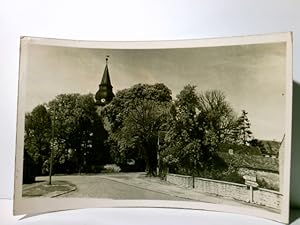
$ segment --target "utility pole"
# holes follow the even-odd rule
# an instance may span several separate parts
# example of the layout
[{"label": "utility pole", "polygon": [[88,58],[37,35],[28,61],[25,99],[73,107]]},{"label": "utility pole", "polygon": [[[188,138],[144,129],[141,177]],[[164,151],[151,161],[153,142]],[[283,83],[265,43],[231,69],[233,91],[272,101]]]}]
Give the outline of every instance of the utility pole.
[{"label": "utility pole", "polygon": [[52,120],[51,135],[52,144],[50,150],[50,154],[49,171],[49,185],[53,184],[52,183],[52,178],[53,162],[53,156],[54,144],[54,140],[55,124],[55,110],[56,112],[55,106],[55,102],[54,105],[53,116]]}]

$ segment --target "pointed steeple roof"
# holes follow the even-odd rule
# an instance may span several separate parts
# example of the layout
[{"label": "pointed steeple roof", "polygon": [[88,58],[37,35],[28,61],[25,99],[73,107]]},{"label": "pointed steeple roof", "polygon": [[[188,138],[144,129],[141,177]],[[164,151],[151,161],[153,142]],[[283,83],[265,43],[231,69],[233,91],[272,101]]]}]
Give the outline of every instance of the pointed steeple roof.
[{"label": "pointed steeple roof", "polygon": [[110,79],[108,67],[108,62],[107,64],[108,60],[108,55],[106,58],[106,64],[102,78],[100,85],[103,86],[108,86],[112,87]]},{"label": "pointed steeple roof", "polygon": [[106,64],[102,78],[100,85],[99,83],[99,88],[96,94],[95,93],[96,105],[103,106],[107,104],[114,98],[114,94],[112,90],[113,87],[112,87],[109,74],[108,65],[108,57],[110,56],[107,56],[106,59]]}]

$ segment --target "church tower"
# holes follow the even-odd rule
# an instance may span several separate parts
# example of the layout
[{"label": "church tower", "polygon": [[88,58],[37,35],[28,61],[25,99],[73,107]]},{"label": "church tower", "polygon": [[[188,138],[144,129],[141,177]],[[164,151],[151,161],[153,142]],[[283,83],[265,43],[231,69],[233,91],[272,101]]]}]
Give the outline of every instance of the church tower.
[{"label": "church tower", "polygon": [[112,90],[113,87],[112,87],[109,74],[108,65],[108,57],[110,56],[107,56],[106,59],[106,64],[102,78],[101,82],[99,85],[99,89],[96,94],[95,97],[97,106],[104,106],[110,102],[111,102],[114,97],[114,94]]}]

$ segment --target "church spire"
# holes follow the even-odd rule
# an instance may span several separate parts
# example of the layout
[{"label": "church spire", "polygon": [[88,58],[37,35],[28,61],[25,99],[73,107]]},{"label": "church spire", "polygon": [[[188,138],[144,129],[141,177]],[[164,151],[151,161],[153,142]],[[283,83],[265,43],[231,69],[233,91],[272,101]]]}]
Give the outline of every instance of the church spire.
[{"label": "church spire", "polygon": [[99,89],[96,94],[95,97],[97,106],[98,105],[103,106],[107,104],[113,99],[114,95],[112,88],[113,88],[111,84],[109,72],[108,67],[108,60],[109,56],[106,56],[106,63],[102,78],[101,82],[99,85]]},{"label": "church spire", "polygon": [[106,64],[102,78],[100,86],[101,85],[106,86],[110,86],[112,87],[109,74],[108,65],[108,57],[110,56],[106,56]]}]

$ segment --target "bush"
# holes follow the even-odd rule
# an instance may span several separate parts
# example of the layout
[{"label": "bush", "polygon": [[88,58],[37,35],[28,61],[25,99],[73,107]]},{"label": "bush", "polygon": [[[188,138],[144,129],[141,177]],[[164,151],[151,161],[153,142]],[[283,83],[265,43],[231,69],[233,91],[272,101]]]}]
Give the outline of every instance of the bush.
[{"label": "bush", "polygon": [[257,182],[260,188],[268,189],[270,190],[279,191],[279,187],[273,184],[268,182],[263,178],[262,179],[258,179]]},{"label": "bush", "polygon": [[228,168],[224,170],[215,169],[209,170],[199,171],[197,176],[201,176],[200,177],[209,179],[218,180],[236,183],[244,184],[244,180],[242,176],[239,174],[238,173],[237,169],[231,166],[228,166]]},{"label": "bush", "polygon": [[90,173],[100,173],[104,170],[104,166],[102,165],[91,165],[90,168],[89,167],[87,171]]},{"label": "bush", "polygon": [[108,173],[117,173],[121,171],[121,168],[115,164],[108,164],[104,166],[104,170],[101,172]]},{"label": "bush", "polygon": [[243,178],[239,173],[238,175],[237,169],[231,166],[229,166],[228,170],[218,174],[219,180],[227,181],[228,182],[239,183],[244,184],[245,182]]}]

